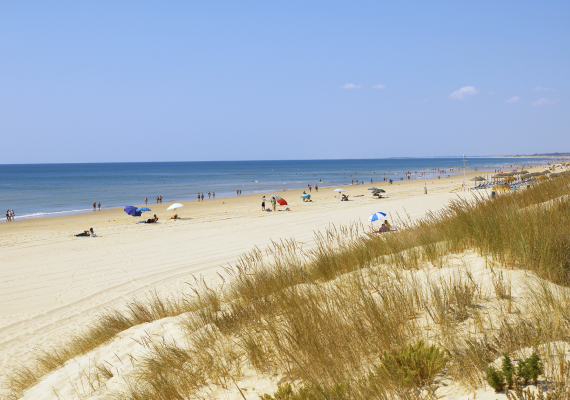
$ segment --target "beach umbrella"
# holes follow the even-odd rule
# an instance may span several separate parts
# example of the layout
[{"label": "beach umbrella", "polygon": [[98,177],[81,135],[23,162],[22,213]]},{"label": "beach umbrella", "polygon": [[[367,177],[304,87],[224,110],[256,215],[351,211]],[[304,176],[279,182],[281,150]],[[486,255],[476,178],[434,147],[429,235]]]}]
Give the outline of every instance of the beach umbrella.
[{"label": "beach umbrella", "polygon": [[271,201],[275,201],[277,202],[282,199],[280,196],[276,195],[273,195],[268,198],[271,203]]},{"label": "beach umbrella", "polygon": [[151,209],[147,207],[141,207],[136,210],[140,212],[151,211]]},{"label": "beach umbrella", "polygon": [[182,206],[184,205],[179,203],[175,203],[173,204],[166,209],[169,210],[167,211],[174,210],[174,211],[178,208],[184,207]]},{"label": "beach umbrella", "polygon": [[470,181],[485,181],[486,179],[480,176],[476,176],[476,177],[470,179]]},{"label": "beach umbrella", "polygon": [[300,196],[302,199],[306,199],[312,197],[308,194],[304,194]]},{"label": "beach umbrella", "polygon": [[126,206],[124,209],[125,212],[129,215],[133,216],[133,217],[137,216],[141,216],[143,214],[139,211],[137,211],[137,207],[133,206]]},{"label": "beach umbrella", "polygon": [[336,192],[342,192],[345,190],[340,188],[338,189],[333,190]]},{"label": "beach umbrella", "polygon": [[285,199],[281,198],[277,200],[277,203],[280,205],[285,206],[283,205],[288,205],[288,204]]},{"label": "beach umbrella", "polygon": [[368,190],[377,190],[379,189],[375,187],[372,187],[368,188]]},{"label": "beach umbrella", "polygon": [[372,222],[375,221],[381,220],[386,217],[386,213],[380,212],[376,212],[369,217],[368,221]]}]

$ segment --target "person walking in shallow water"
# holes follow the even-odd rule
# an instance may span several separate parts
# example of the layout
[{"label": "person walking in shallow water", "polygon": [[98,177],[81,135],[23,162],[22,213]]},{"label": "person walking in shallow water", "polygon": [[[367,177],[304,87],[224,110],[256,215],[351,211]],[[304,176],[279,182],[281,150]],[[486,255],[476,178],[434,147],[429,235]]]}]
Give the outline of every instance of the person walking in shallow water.
[{"label": "person walking in shallow water", "polygon": [[101,204],[99,201],[98,206],[98,207],[99,212],[101,208]]},{"label": "person walking in shallow water", "polygon": [[93,211],[96,211],[96,202],[94,202],[93,205]]},{"label": "person walking in shallow water", "polygon": [[145,205],[149,204],[148,203],[148,199],[149,198],[145,197]]}]

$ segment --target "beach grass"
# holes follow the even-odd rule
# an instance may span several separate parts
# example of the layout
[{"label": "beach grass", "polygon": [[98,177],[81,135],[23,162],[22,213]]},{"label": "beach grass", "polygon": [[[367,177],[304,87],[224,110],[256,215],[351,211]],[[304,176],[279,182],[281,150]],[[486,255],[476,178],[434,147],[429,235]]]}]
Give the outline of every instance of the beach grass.
[{"label": "beach grass", "polygon": [[[413,223],[405,214],[392,222],[399,230],[386,234],[373,233],[361,225],[335,227],[316,235],[317,247],[307,251],[297,241],[279,241],[265,251],[257,249],[243,256],[235,266],[226,270],[221,287],[210,287],[203,281],[195,281],[191,292],[179,298],[164,299],[152,292],[148,298],[129,301],[125,311],[103,310],[90,326],[48,349],[38,350],[35,362],[17,369],[9,379],[12,399],[17,399],[28,388],[72,358],[84,354],[131,327],[170,316],[185,314],[186,343],[154,343],[129,380],[130,384],[114,397],[122,399],[182,399],[205,396],[214,388],[235,387],[248,368],[260,374],[280,376],[292,385],[281,398],[294,398],[303,390],[314,399],[414,398],[419,387],[428,398],[442,381],[449,379],[471,389],[482,387],[489,364],[505,353],[514,354],[532,346],[550,357],[562,357],[559,342],[570,342],[568,311],[570,279],[570,180],[563,176],[533,184],[530,189],[501,193],[492,200],[485,191],[468,199],[457,198],[442,210]],[[471,275],[468,268],[456,268],[454,274],[432,278],[416,272],[457,265],[457,258],[469,253],[485,259],[492,274],[492,298],[482,291],[482,284]],[[440,354],[438,368],[417,381],[408,366],[399,372],[398,362],[384,361],[401,353],[414,360],[410,354],[420,341],[430,348],[428,355]],[[525,301],[531,305],[523,314],[512,300],[510,278],[504,269],[530,271],[545,280],[542,286],[527,289]],[[549,362],[548,378],[555,383],[567,380],[570,368],[562,358],[556,366]],[[495,312],[482,311],[482,303],[493,301]]]}]

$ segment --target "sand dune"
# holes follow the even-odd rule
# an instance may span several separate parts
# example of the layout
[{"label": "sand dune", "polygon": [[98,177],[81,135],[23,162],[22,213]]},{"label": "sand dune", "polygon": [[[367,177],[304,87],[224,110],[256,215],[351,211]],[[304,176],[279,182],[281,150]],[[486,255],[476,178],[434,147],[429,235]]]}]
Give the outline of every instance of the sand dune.
[{"label": "sand dune", "polygon": [[[136,224],[137,220],[116,209],[70,216],[22,221],[2,225],[0,232],[0,305],[0,368],[3,376],[15,363],[28,359],[34,346],[48,344],[54,336],[62,337],[67,332],[83,325],[99,309],[106,306],[120,307],[124,299],[145,294],[152,288],[164,293],[174,293],[185,288],[194,275],[201,275],[210,280],[216,279],[223,266],[231,265],[245,252],[270,245],[271,241],[294,238],[308,248],[314,244],[314,232],[334,226],[361,222],[368,227],[367,217],[374,212],[381,211],[388,213],[392,223],[400,217],[413,220],[444,207],[453,198],[471,196],[469,192],[449,192],[460,187],[460,179],[451,178],[444,180],[432,180],[373,184],[387,190],[388,199],[374,199],[366,189],[369,185],[345,187],[352,201],[340,202],[331,188],[322,188],[318,193],[312,192],[312,202],[303,202],[299,197],[302,191],[295,190],[278,193],[288,200],[292,211],[260,212],[261,195],[256,195],[199,202],[186,202],[186,207],[178,211],[182,220],[169,220],[172,213],[166,211],[168,204],[150,206],[160,219],[156,225]],[[95,227],[98,238],[77,238],[72,234]],[[428,194],[422,192],[427,182]]]}]

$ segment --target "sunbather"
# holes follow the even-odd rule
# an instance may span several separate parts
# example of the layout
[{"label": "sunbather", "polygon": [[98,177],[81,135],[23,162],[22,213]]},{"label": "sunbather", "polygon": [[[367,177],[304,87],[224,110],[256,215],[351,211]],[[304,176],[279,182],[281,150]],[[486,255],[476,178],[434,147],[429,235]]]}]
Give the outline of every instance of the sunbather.
[{"label": "sunbather", "polygon": [[158,221],[158,217],[156,215],[155,213],[154,218],[150,219],[147,220],[146,223],[156,223]]},{"label": "sunbather", "polygon": [[91,236],[92,237],[96,237],[96,233],[95,235],[93,228],[90,228],[90,230],[87,230],[79,234],[75,235],[77,237],[87,237]]},{"label": "sunbather", "polygon": [[176,213],[174,216],[169,219],[179,219],[178,215]]}]

